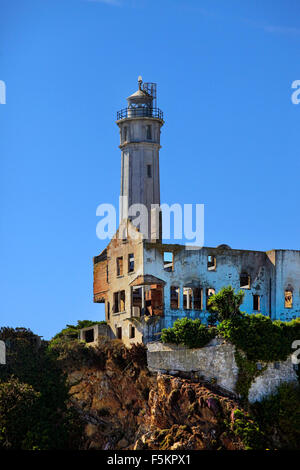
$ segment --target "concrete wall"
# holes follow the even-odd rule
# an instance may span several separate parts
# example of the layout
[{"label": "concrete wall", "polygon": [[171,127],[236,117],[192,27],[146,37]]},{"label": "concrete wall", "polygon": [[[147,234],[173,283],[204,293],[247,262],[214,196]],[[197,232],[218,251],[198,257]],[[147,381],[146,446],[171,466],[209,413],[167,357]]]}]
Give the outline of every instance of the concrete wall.
[{"label": "concrete wall", "polygon": [[212,340],[207,347],[199,349],[189,349],[183,346],[170,344],[164,344],[159,342],[155,343],[148,343],[147,348],[147,356],[148,366],[150,370],[163,372],[167,371],[174,374],[179,371],[184,372],[196,372],[199,376],[203,376],[205,380],[216,379],[218,385],[224,388],[234,392],[234,388],[238,371],[234,356],[235,349],[232,345]]},{"label": "concrete wall", "polygon": [[[248,399],[250,402],[261,401],[265,397],[275,392],[277,387],[284,382],[297,382],[297,375],[295,371],[290,357],[286,361],[282,362],[274,363],[269,363],[266,370],[254,380],[249,391]],[[275,368],[276,364],[280,369]]]},{"label": "concrete wall", "polygon": [[[235,360],[235,347],[229,343],[222,340],[213,339],[206,347],[195,349],[189,349],[183,346],[170,344],[156,343],[148,343],[147,348],[147,359],[149,369],[155,372],[169,373],[175,375],[180,372],[189,372],[208,381],[215,379],[217,385],[235,394],[235,388],[238,376],[238,367]],[[283,382],[297,382],[297,374],[289,357],[285,362],[275,363],[280,366],[276,369],[274,363],[267,364],[267,368],[256,379],[251,386],[248,397],[250,402],[260,401],[264,397],[275,391],[277,386]],[[261,363],[263,367],[266,364]]]},{"label": "concrete wall", "polygon": [[[300,251],[294,250],[275,250],[276,283],[276,319],[285,320],[291,320],[300,316]],[[292,290],[293,294],[293,308],[285,308],[284,303],[284,294],[285,290]]]},{"label": "concrete wall", "polygon": [[84,328],[79,331],[79,339],[82,341],[86,341],[86,333],[92,331],[93,331],[94,336],[94,340],[95,341],[87,343],[94,346],[98,345],[99,341],[102,336],[105,336],[109,338],[112,338],[112,334],[111,329],[109,325],[101,324],[96,324],[89,327]]},{"label": "concrete wall", "polygon": [[[144,258],[144,271],[166,281],[164,292],[165,296],[165,327],[172,326],[175,319],[185,317],[206,319],[208,314],[206,307],[206,289],[213,288],[217,292],[224,286],[230,285],[236,289],[240,290],[240,274],[244,272],[248,273],[251,280],[250,289],[244,289],[245,295],[241,309],[249,313],[261,313],[265,315],[269,315],[272,300],[269,295],[269,286],[275,277],[275,269],[265,252],[238,250],[227,248],[212,248],[204,247],[199,250],[186,250],[184,246],[173,245],[174,249],[174,268],[172,272],[164,271],[163,258],[164,245],[146,243]],[[201,287],[203,294],[203,310],[183,310],[182,288],[191,285]],[[171,285],[180,287],[181,292],[180,301],[180,307],[177,311],[170,308],[170,289]],[[212,271],[207,269],[207,260],[209,255],[216,256],[216,269]],[[260,295],[260,311],[253,312],[253,294]],[[172,245],[165,245],[165,251],[173,251]]]},{"label": "concrete wall", "polygon": [[[126,345],[143,341],[143,333],[140,328],[136,328],[136,333],[135,338],[130,339],[129,330],[131,322],[127,320],[131,317],[131,309],[132,303],[130,282],[134,280],[137,276],[143,273],[143,249],[142,236],[133,228],[137,233],[137,240],[128,237],[124,243],[122,239],[117,238],[113,239],[108,246],[107,250],[108,264],[109,288],[106,305],[106,319],[112,330],[114,337],[116,337],[116,332],[118,327],[122,327],[122,339]],[[113,312],[114,296],[114,292],[125,290],[125,310],[118,312]],[[117,276],[116,260],[119,256],[123,256],[123,275]],[[129,273],[128,270],[128,254],[134,253],[134,271]],[[108,319],[108,302],[110,314]]]}]

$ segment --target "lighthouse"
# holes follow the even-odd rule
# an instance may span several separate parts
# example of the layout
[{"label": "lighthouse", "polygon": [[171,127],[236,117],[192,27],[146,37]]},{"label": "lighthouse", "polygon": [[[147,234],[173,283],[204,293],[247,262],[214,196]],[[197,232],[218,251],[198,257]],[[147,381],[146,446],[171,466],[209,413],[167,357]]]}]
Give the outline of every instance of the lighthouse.
[{"label": "lighthouse", "polygon": [[143,83],[141,75],[138,79],[138,90],[127,98],[127,107],[117,112],[117,124],[120,130],[121,168],[120,211],[120,220],[129,219],[137,226],[146,240],[156,240],[161,239],[161,216],[159,208],[160,204],[160,185],[159,164],[160,138],[161,128],[164,123],[163,113],[157,106],[157,88],[155,83]]}]

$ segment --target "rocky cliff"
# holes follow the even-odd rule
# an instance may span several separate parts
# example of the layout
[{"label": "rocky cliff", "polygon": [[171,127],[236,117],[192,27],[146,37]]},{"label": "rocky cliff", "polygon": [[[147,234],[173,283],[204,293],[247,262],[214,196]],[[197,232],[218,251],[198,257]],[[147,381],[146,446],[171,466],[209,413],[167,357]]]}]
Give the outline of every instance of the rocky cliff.
[{"label": "rocky cliff", "polygon": [[130,352],[119,342],[106,342],[105,350],[91,352],[98,359],[80,367],[67,360],[63,365],[68,375],[68,379],[71,385],[71,400],[83,419],[85,436],[83,445],[85,449],[226,449],[243,449],[244,445],[232,430],[234,421],[234,412],[238,407],[238,402],[218,394],[199,383],[162,374],[153,374],[148,371],[145,361],[145,352],[141,346]]}]

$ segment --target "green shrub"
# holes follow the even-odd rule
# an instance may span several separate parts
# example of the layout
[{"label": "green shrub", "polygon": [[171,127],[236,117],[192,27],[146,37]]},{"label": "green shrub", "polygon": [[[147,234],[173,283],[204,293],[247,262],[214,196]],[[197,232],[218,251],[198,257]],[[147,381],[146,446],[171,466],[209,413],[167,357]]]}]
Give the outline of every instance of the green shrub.
[{"label": "green shrub", "polygon": [[[5,336],[6,346],[6,365],[0,366],[0,380],[8,390],[12,390],[14,394],[24,393],[24,403],[19,414],[20,419],[19,426],[19,434],[16,438],[14,423],[10,421],[14,415],[12,410],[8,416],[8,423],[1,427],[6,427],[5,441],[7,445],[17,449],[41,449],[45,450],[78,448],[81,437],[81,421],[76,411],[72,406],[68,406],[69,396],[69,387],[66,378],[57,361],[57,357],[53,351],[49,350],[46,342],[42,342],[40,348],[36,347],[36,341],[32,342],[34,335],[23,329],[13,330],[9,334],[8,329],[0,331],[0,340]],[[0,415],[2,406],[6,406],[3,393],[0,399]],[[30,407],[30,418],[24,409],[27,400]],[[18,379],[20,386],[13,382],[14,378]],[[32,403],[28,397],[34,395]]]},{"label": "green shrub", "polygon": [[[280,385],[275,393],[267,397],[260,402],[255,403],[251,408],[252,413],[255,415],[260,427],[264,430],[268,444],[270,448],[274,447],[284,449],[298,450],[300,445],[300,385],[292,383],[284,383]],[[276,436],[276,440],[274,444],[274,436]]]},{"label": "green shrub", "polygon": [[16,377],[12,377],[6,382],[0,382],[0,449],[6,448],[17,449],[23,448],[23,442],[31,427],[35,425],[33,418],[34,412],[34,408],[37,404],[40,394],[34,390],[33,386],[20,382]]},{"label": "green shrub", "polygon": [[211,339],[215,337],[216,330],[213,328],[207,328],[206,326],[202,325],[199,319],[194,320],[186,318],[178,319],[176,320],[172,328],[164,329],[162,331],[161,340],[165,343],[169,343],[182,344],[190,348],[200,348],[206,345]]},{"label": "green shrub", "polygon": [[242,410],[238,409],[234,411],[234,417],[232,425],[232,430],[235,435],[239,437],[245,446],[245,450],[261,450],[265,448],[265,437],[259,426],[259,425],[255,419],[247,413]]},{"label": "green shrub", "polygon": [[63,329],[52,338],[51,343],[57,343],[62,340],[62,341],[66,341],[76,339],[78,338],[78,334],[80,329],[92,326],[98,324],[106,324],[106,322],[104,321],[79,320],[78,320],[76,325],[66,325],[66,328]]},{"label": "green shrub", "polygon": [[260,314],[256,315],[251,314],[224,320],[217,327],[218,333],[235,345],[239,349],[245,352],[247,359],[255,361],[263,361],[268,362],[286,360],[288,355],[292,353],[291,345],[294,339],[300,338],[300,319],[289,322],[273,322],[270,318]]},{"label": "green shrub", "polygon": [[243,301],[244,296],[244,292],[242,291],[235,293],[234,289],[230,286],[228,286],[221,289],[218,293],[213,295],[208,298],[208,308],[210,312],[210,318],[213,322],[220,321],[241,316],[240,307]]}]

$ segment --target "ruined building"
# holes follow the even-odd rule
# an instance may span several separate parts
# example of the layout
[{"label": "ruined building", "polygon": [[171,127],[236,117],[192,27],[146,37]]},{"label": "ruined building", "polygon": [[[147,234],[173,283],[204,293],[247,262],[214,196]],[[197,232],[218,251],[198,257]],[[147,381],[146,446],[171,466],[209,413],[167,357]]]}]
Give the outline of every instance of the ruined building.
[{"label": "ruined building", "polygon": [[[117,114],[117,124],[120,130],[121,168],[121,196],[128,198],[128,206],[143,203],[149,210],[149,236],[145,236],[131,221],[127,205],[121,206],[122,221],[118,230],[117,235],[99,255],[94,257],[94,303],[105,303],[105,313],[108,326],[106,331],[111,337],[122,339],[126,344],[157,339],[162,328],[172,326],[175,320],[183,317],[200,318],[204,323],[208,315],[207,304],[208,297],[227,285],[244,290],[245,294],[242,310],[248,313],[259,313],[269,316],[273,319],[289,320],[300,316],[300,251],[292,250],[271,250],[267,252],[233,249],[227,245],[189,250],[184,245],[174,244],[163,244],[161,240],[161,219],[157,213],[152,224],[150,220],[152,204],[160,205],[159,153],[161,129],[164,123],[162,111],[156,106],[156,84],[142,83],[140,78],[138,91],[127,98],[128,106]],[[85,331],[80,335],[85,338]]]}]

